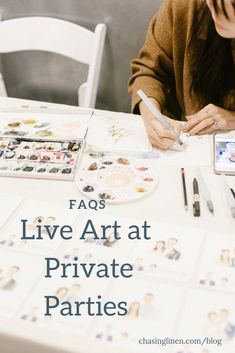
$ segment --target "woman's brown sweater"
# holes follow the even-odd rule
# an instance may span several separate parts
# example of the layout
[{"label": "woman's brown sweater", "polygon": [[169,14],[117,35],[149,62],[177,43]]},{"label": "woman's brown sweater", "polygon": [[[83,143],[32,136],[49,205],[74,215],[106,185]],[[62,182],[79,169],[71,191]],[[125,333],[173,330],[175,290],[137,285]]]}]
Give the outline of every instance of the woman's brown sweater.
[{"label": "woman's brown sweater", "polygon": [[[188,40],[191,33],[192,26],[195,25],[195,19],[199,9],[206,0],[165,0],[149,25],[145,42],[143,47],[140,52],[139,57],[133,60],[131,64],[133,74],[128,85],[128,89],[132,97],[132,111],[139,113],[138,106],[140,99],[136,92],[139,89],[143,89],[147,96],[152,97],[158,100],[161,106],[163,112],[167,110],[171,116],[173,115],[178,118],[195,113],[202,108],[199,98],[194,94],[190,93],[191,80],[190,71],[194,53],[193,49],[200,48],[203,38],[199,38],[195,43],[188,45]],[[224,108],[235,111],[235,94],[233,90],[225,101]]]}]

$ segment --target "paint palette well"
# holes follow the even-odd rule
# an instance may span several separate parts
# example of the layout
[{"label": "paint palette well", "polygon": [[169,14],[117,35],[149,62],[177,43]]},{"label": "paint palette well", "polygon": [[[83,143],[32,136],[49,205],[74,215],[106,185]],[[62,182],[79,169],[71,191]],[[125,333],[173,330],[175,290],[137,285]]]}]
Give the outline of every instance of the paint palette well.
[{"label": "paint palette well", "polygon": [[0,122],[0,136],[14,137],[18,137],[47,139],[55,139],[55,140],[64,138],[67,139],[81,139],[84,137],[87,127],[88,122],[90,118],[90,114],[62,114],[28,113],[3,113],[2,111]]},{"label": "paint palette well", "polygon": [[93,199],[103,199],[110,203],[116,203],[133,201],[149,194],[154,190],[158,182],[158,178],[155,171],[153,169],[152,162],[148,160],[138,159],[126,157],[125,155],[117,155],[113,156],[109,155],[108,157],[90,158],[85,161],[80,171],[76,175],[75,180],[80,192]]},{"label": "paint palette well", "polygon": [[77,165],[81,152],[83,144],[83,140],[42,140],[18,138],[0,138],[0,176],[29,177],[36,178],[72,180],[75,174]]}]

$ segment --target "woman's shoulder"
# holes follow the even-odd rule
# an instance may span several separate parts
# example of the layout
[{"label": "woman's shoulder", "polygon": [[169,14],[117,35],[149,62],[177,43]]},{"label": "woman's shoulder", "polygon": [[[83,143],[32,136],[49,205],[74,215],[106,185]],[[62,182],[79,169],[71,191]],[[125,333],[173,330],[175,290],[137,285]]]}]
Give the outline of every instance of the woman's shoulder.
[{"label": "woman's shoulder", "polygon": [[159,10],[155,15],[154,17],[159,19],[163,18],[164,19],[168,19],[177,25],[177,23],[181,24],[186,22],[193,22],[195,17],[197,13],[201,7],[206,5],[206,0],[163,0]]},{"label": "woman's shoulder", "polygon": [[206,0],[163,0],[160,10],[166,11],[175,18],[175,16],[179,17],[185,14],[186,13],[192,13],[192,14],[198,11],[202,6],[206,4]]},{"label": "woman's shoulder", "polygon": [[173,9],[178,10],[183,10],[181,9],[188,10],[192,10],[200,8],[202,5],[206,3],[206,0],[165,0],[165,2],[168,2],[170,6],[171,5]]},{"label": "woman's shoulder", "polygon": [[191,27],[194,25],[196,16],[198,12],[202,7],[206,5],[206,0],[163,0],[159,10],[155,14],[153,18],[153,24],[156,23],[158,24],[158,33],[161,29],[164,30],[167,26],[170,28],[174,28],[178,32],[179,32],[183,35],[184,32],[187,37],[187,33],[191,31]]},{"label": "woman's shoulder", "polygon": [[180,17],[184,14],[190,14],[195,15],[198,10],[204,5],[206,4],[206,0],[166,0],[172,8],[172,10],[173,14],[177,15]]}]

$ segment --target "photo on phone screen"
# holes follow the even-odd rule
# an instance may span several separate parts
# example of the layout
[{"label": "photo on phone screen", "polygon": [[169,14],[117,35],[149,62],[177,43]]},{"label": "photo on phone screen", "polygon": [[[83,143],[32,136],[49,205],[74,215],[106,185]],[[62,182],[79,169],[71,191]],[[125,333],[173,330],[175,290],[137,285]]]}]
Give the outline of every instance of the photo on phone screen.
[{"label": "photo on phone screen", "polygon": [[235,174],[235,137],[229,138],[224,137],[219,135],[215,135],[214,138],[214,165],[215,171],[216,173]]}]

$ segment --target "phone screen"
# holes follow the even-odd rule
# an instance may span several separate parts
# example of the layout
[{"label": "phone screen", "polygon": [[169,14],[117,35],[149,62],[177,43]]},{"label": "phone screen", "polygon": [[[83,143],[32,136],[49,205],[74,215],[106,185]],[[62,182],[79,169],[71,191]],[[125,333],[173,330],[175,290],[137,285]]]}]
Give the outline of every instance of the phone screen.
[{"label": "phone screen", "polygon": [[214,157],[215,171],[219,173],[235,174],[235,137],[229,138],[221,137],[217,135],[215,135],[214,146],[214,151],[215,155]]}]

